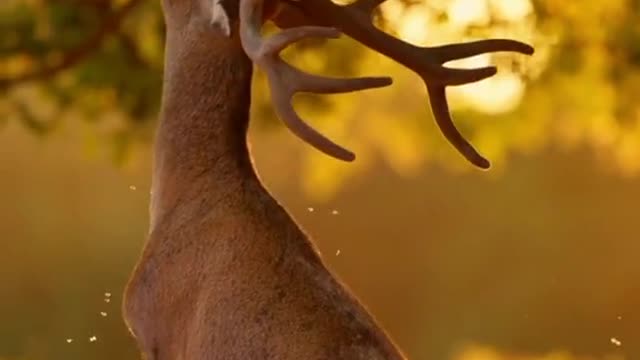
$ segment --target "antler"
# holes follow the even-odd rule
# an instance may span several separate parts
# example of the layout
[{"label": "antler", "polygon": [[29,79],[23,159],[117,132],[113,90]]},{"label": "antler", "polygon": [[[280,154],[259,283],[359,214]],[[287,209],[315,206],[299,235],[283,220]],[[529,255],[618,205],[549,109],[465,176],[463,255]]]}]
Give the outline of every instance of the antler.
[{"label": "antler", "polygon": [[277,114],[292,132],[305,141],[324,153],[342,160],[351,161],[355,159],[355,155],[348,150],[336,144],[305,123],[296,113],[291,104],[292,97],[298,92],[329,93],[341,93],[350,92],[390,85],[392,81],[389,77],[368,77],[345,79],[322,77],[309,74],[295,68],[283,61],[278,54],[289,45],[304,38],[315,37],[336,38],[340,36],[340,32],[333,28],[313,26],[304,26],[287,29],[267,39],[263,39],[260,34],[260,29],[262,25],[262,12],[263,0],[240,0],[240,34],[243,48],[248,55],[267,75],[273,103]]},{"label": "antler", "polygon": [[445,90],[446,86],[460,85],[479,81],[496,74],[497,70],[494,66],[472,69],[456,69],[444,67],[443,64],[449,61],[491,52],[508,51],[531,55],[535,50],[530,46],[518,41],[503,39],[494,39],[432,47],[418,47],[397,39],[375,27],[372,21],[372,12],[385,0],[359,0],[347,6],[336,5],[329,0],[282,0],[280,12],[274,20],[285,27],[290,23],[300,24],[303,16],[309,24],[334,27],[366,46],[394,60],[412,70],[422,78],[427,88],[433,114],[440,129],[449,142],[466,158],[476,166],[485,169],[490,167],[489,161],[482,157],[458,131],[452,121],[446,98]]}]

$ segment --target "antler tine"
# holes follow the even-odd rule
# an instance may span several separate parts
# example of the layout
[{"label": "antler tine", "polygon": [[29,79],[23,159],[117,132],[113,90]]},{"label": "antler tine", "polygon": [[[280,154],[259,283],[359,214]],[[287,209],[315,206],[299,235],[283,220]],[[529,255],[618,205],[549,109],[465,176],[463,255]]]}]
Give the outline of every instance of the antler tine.
[{"label": "antler tine", "polygon": [[432,112],[438,126],[445,137],[469,162],[482,169],[488,169],[490,166],[490,162],[478,153],[472,145],[462,136],[453,123],[446,98],[445,87],[440,85],[427,85],[427,89],[430,101]]},{"label": "antler tine", "polygon": [[489,162],[481,156],[458,131],[452,121],[446,98],[445,87],[476,82],[495,75],[498,70],[493,66],[471,69],[455,69],[442,66],[446,62],[486,53],[502,51],[515,52],[528,55],[533,54],[534,50],[530,45],[517,41],[505,39],[493,39],[434,47],[420,47],[412,45],[396,38],[375,27],[371,21],[371,12],[385,0],[359,0],[349,5],[343,6],[335,4],[330,0],[282,0],[290,7],[295,9],[306,17],[309,23],[332,26],[366,46],[394,60],[412,70],[421,77],[426,84],[434,117],[443,134],[462,155],[475,165],[485,169],[489,167]]},{"label": "antler tine", "polygon": [[365,77],[344,79],[324,77],[309,74],[293,67],[282,60],[279,55],[281,51],[291,44],[305,38],[313,37],[336,38],[340,36],[340,32],[334,28],[314,26],[303,26],[287,29],[267,39],[263,39],[260,34],[260,29],[262,25],[262,12],[263,0],[240,0],[240,35],[243,48],[247,54],[267,75],[273,103],[277,115],[295,135],[326,154],[344,161],[352,161],[356,158],[352,152],[336,144],[305,123],[296,113],[292,105],[292,98],[298,92],[309,92],[326,94],[331,93],[344,93],[391,85],[391,79],[387,77]]},{"label": "antler tine", "polygon": [[296,113],[291,104],[291,98],[289,94],[275,90],[270,84],[272,95],[272,100],[274,104],[275,111],[277,115],[294,134],[304,141],[310,144],[324,153],[335,158],[345,161],[352,161],[356,158],[354,153],[340,146],[321,134],[302,120]]},{"label": "antler tine", "polygon": [[486,53],[503,51],[516,52],[531,55],[534,51],[532,47],[526,44],[516,41],[508,39],[487,39],[485,40],[473,41],[464,43],[452,44],[429,48],[433,55],[433,57],[438,59],[442,63],[449,61],[470,57]]}]

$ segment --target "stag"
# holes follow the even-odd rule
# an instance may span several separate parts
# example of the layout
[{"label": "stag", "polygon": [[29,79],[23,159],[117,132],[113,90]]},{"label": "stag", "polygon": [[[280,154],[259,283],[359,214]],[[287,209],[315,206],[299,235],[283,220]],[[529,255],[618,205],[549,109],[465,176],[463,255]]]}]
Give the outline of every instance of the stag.
[{"label": "stag", "polygon": [[[485,169],[490,165],[458,132],[452,122],[445,97],[445,87],[478,81],[496,74],[496,68],[454,69],[442,66],[445,62],[489,52],[506,51],[533,54],[532,47],[514,40],[496,39],[426,48],[413,46],[381,31],[372,22],[372,13],[383,0],[360,0],[348,5],[338,5],[326,0],[162,0],[167,32],[161,119],[155,138],[149,234],[144,249],[126,288],[123,305],[123,315],[146,360],[348,359],[387,360],[406,358],[368,312],[328,270],[307,235],[262,185],[252,164],[246,141],[249,116],[253,64],[266,73],[276,114],[294,134],[317,149],[340,160],[352,161],[355,155],[312,129],[296,114],[290,102],[296,92],[341,93],[391,85],[387,77],[368,77],[345,79],[320,77],[300,71],[283,61],[278,54],[290,44],[309,37],[334,38],[342,33],[414,71],[425,83],[435,119],[446,138],[472,163]],[[284,30],[266,39],[260,32],[264,23],[270,19]]]}]

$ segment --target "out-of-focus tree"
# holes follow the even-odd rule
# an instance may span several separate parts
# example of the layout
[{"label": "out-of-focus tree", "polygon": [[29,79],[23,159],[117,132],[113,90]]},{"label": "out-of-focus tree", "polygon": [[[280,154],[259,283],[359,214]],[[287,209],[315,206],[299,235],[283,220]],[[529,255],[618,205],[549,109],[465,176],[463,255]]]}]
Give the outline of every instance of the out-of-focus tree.
[{"label": "out-of-focus tree", "polygon": [[[553,143],[571,146],[588,144],[596,149],[603,160],[614,163],[628,175],[640,171],[640,112],[634,98],[639,89],[640,37],[640,2],[631,0],[591,1],[577,3],[546,0],[424,0],[408,2],[390,0],[383,5],[381,27],[414,44],[431,45],[490,37],[508,37],[532,43],[538,50],[532,58],[500,54],[475,57],[455,65],[468,67],[496,63],[501,71],[496,77],[478,83],[448,90],[455,121],[464,134],[500,168],[511,153],[534,151]],[[125,160],[129,146],[149,143],[160,101],[163,49],[163,24],[159,0],[5,0],[0,6],[0,93],[0,121],[19,121],[37,134],[46,134],[75,119],[95,123],[94,131],[87,134],[87,143],[108,147],[117,161]],[[336,140],[356,151],[360,161],[345,165],[303,146],[297,161],[302,168],[302,184],[319,197],[331,195],[346,178],[359,174],[375,160],[383,160],[399,173],[410,175],[428,161],[436,161],[458,171],[470,168],[444,140],[431,119],[422,83],[401,67],[347,39],[320,44],[303,44],[287,53],[289,60],[311,71],[335,75],[388,74],[396,79],[393,88],[335,97],[302,96],[296,100],[299,112],[310,121],[323,120],[316,126]],[[259,72],[255,82],[255,129],[280,128],[270,108],[265,81]]]},{"label": "out-of-focus tree", "polygon": [[159,2],[138,0],[126,1],[97,0],[87,1],[64,0],[58,1],[20,1],[10,0],[0,5],[0,22],[3,35],[0,45],[0,89],[4,94],[0,107],[6,120],[19,121],[39,135],[46,134],[70,119],[77,118],[96,124],[95,139],[104,139],[112,146],[117,159],[122,160],[127,146],[140,139],[148,139],[149,127],[156,115],[160,100],[162,59],[162,39],[163,29]]}]

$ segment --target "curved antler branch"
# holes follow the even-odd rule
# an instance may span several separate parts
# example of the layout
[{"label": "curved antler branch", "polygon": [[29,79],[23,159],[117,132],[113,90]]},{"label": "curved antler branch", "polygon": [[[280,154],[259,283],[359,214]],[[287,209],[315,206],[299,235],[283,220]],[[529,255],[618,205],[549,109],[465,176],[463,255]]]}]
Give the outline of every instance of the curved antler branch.
[{"label": "curved antler branch", "polygon": [[243,48],[248,55],[267,75],[273,103],[277,115],[294,134],[317,149],[335,158],[346,161],[352,161],[356,158],[352,152],[336,144],[305,123],[296,113],[292,106],[292,98],[298,92],[306,92],[327,94],[332,93],[344,93],[391,85],[391,79],[387,77],[366,77],[345,79],[322,77],[306,73],[289,65],[280,58],[280,52],[289,45],[300,40],[312,37],[335,38],[340,37],[340,32],[333,28],[313,26],[294,27],[283,31],[269,38],[263,39],[260,34],[260,29],[262,25],[262,12],[263,0],[240,0],[240,34]]},{"label": "curved antler branch", "polygon": [[430,101],[432,112],[438,126],[445,137],[468,161],[482,169],[488,169],[490,166],[490,162],[479,154],[475,149],[460,133],[453,123],[446,98],[445,87],[441,85],[427,85],[427,89]]},{"label": "curved antler branch", "polygon": [[[502,51],[515,52],[528,55],[533,54],[534,50],[530,45],[518,41],[506,39],[492,39],[433,47],[418,47],[397,39],[374,26],[371,20],[371,13],[385,0],[360,0],[345,6],[338,5],[329,0],[284,0],[285,4],[284,9],[294,9],[299,24],[301,15],[306,18],[308,23],[317,25],[332,26],[366,46],[394,60],[412,70],[422,78],[428,90],[434,117],[445,138],[467,159],[475,165],[485,169],[490,166],[489,162],[481,156],[458,131],[452,121],[447,102],[445,91],[446,86],[454,86],[476,82],[495,75],[498,70],[493,66],[471,69],[457,69],[445,67],[446,62],[486,53]],[[287,19],[282,14],[280,18]]]}]

